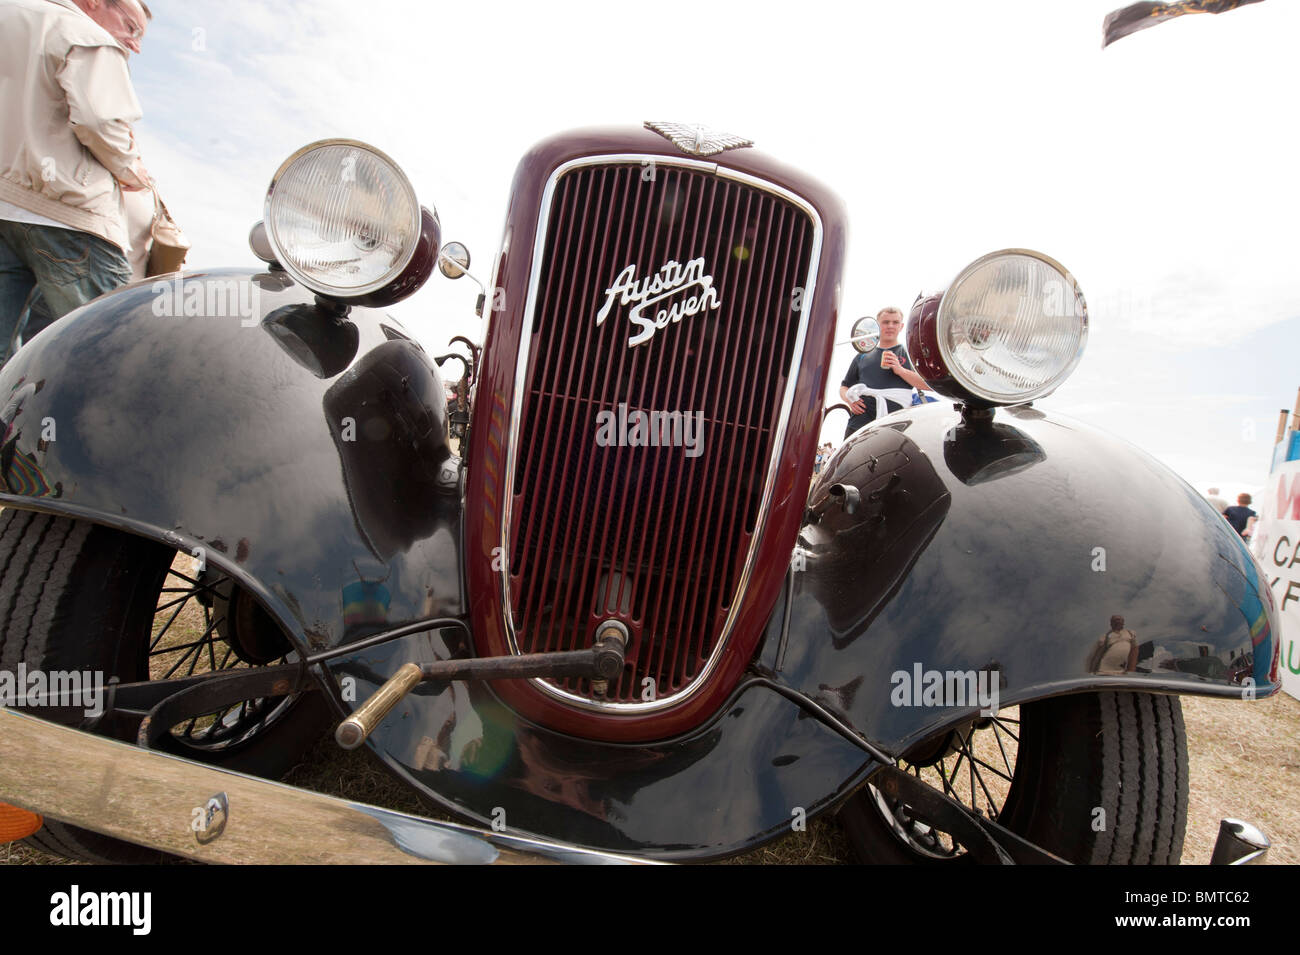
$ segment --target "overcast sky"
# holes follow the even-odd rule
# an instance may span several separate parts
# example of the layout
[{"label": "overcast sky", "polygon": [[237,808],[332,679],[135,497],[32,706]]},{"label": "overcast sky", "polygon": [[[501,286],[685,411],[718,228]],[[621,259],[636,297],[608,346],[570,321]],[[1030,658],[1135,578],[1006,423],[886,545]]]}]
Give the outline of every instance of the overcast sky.
[{"label": "overcast sky", "polygon": [[[939,291],[974,257],[1006,246],[1035,248],[1061,261],[1078,279],[1089,302],[1092,323],[1087,353],[1070,381],[1038,406],[1075,416],[1142,446],[1202,490],[1215,483],[1230,495],[1264,486],[1279,407],[1292,407],[1300,381],[1300,295],[1296,37],[1300,37],[1300,3],[1272,0],[1218,16],[1185,16],[1100,49],[1102,19],[1123,0],[818,3],[438,3],[154,0],[155,17],[132,69],[144,113],[139,141],[170,209],[194,242],[192,267],[251,264],[246,242],[273,170],[298,145],[341,135],[374,143],[404,166],[424,203],[438,207],[445,238],[466,242],[485,281],[495,256],[514,164],[531,143],[561,128],[659,119],[698,122],[754,139],[758,147],[816,175],[843,196],[852,220],[840,339],[854,318],[894,303],[906,311],[919,291]],[[395,312],[431,350],[458,332],[478,337],[474,287],[436,278]],[[853,353],[841,345],[832,377],[837,384]]]}]

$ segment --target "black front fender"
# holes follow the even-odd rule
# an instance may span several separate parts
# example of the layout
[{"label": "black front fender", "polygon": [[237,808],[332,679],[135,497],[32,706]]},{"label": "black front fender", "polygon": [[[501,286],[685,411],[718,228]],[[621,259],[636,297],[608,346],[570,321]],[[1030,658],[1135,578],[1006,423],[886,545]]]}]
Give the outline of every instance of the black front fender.
[{"label": "black front fender", "polygon": [[313,294],[279,273],[226,270],[137,283],[80,308],[34,338],[0,373],[5,432],[0,459],[3,505],[41,509],[128,530],[204,556],[256,594],[301,648],[320,650],[425,617],[458,615],[463,609],[459,553],[459,496],[439,472],[448,457],[444,392],[436,366],[388,315],[359,307],[342,316],[316,304]]},{"label": "black front fender", "polygon": [[[857,434],[839,450],[812,490],[810,505],[819,518],[804,529],[793,567],[788,632],[768,632],[762,663],[783,681],[839,713],[882,749],[895,753],[984,707],[984,700],[963,697],[973,687],[1003,706],[1062,693],[1107,688],[1254,698],[1276,692],[1277,622],[1266,580],[1239,537],[1199,494],[1165,467],[1129,445],[1083,425],[1027,407],[999,410],[989,419],[965,421],[951,406],[934,404],[892,415]],[[1102,672],[1098,643],[1117,614],[1138,637],[1137,666],[1122,673]],[[860,496],[851,514],[831,491],[850,484]]]}]

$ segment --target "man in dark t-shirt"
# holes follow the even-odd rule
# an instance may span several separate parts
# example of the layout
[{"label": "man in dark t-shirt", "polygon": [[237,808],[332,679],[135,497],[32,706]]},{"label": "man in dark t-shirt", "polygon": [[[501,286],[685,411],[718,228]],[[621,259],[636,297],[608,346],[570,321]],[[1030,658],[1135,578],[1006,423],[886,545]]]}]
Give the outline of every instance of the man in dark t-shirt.
[{"label": "man in dark t-shirt", "polygon": [[845,432],[846,438],[877,418],[877,403],[875,395],[869,393],[861,398],[850,398],[849,389],[859,384],[880,395],[885,413],[899,410],[910,402],[905,392],[913,388],[925,389],[925,382],[913,369],[904,347],[898,341],[903,325],[902,312],[896,308],[889,307],[881,310],[876,316],[880,329],[880,341],[877,348],[855,357],[840,386],[840,396],[849,406],[851,416]]},{"label": "man in dark t-shirt", "polygon": [[1252,527],[1252,520],[1258,516],[1249,506],[1252,501],[1251,495],[1243,493],[1238,496],[1238,505],[1226,508],[1223,512],[1224,516],[1242,538],[1248,538]]}]

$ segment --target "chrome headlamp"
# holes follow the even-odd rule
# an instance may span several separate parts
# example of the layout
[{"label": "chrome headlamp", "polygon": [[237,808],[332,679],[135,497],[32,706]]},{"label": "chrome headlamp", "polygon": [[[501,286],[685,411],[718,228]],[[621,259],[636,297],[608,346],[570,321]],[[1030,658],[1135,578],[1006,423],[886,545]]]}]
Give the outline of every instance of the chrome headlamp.
[{"label": "chrome headlamp", "polygon": [[963,402],[985,406],[1022,403],[1050,394],[1070,375],[1081,359],[1087,336],[1088,320],[1085,300],[1074,278],[1055,260],[1030,250],[1010,249],[985,255],[965,268],[942,295],[917,301],[909,321],[908,349],[918,372],[935,391]]},{"label": "chrome headlamp", "polygon": [[410,182],[398,166],[382,152],[356,140],[334,139],[310,144],[291,155],[278,169],[267,191],[264,218],[266,237],[277,262],[299,283],[325,296],[366,305],[390,304],[414,292],[430,274],[435,262],[440,238],[437,215],[419,205]]}]

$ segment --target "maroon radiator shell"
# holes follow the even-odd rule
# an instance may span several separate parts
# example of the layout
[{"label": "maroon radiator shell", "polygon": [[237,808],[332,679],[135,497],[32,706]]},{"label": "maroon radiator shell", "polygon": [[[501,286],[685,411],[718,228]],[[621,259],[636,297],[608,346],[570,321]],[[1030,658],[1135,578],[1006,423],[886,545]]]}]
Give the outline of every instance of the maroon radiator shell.
[{"label": "maroon radiator shell", "polygon": [[[778,464],[764,533],[756,548],[753,570],[733,629],[714,669],[689,697],[655,712],[619,713],[579,709],[545,694],[529,681],[500,681],[492,684],[500,697],[525,718],[582,737],[630,742],[667,738],[688,730],[711,716],[734,688],[750,659],[780,592],[803,513],[820,426],[837,313],[847,224],[840,200],[823,185],[750,147],[697,158],[771,182],[797,195],[816,209],[822,224],[822,244],[801,367],[798,374],[784,440],[777,448]],[[606,128],[575,131],[543,140],[521,159],[513,184],[491,304],[490,321],[475,395],[473,423],[466,452],[469,469],[466,496],[466,575],[476,653],[483,655],[510,654],[501,589],[501,529],[507,483],[506,462],[511,410],[538,219],[546,183],[553,172],[568,161],[606,155],[646,155],[677,159],[687,157],[666,139],[644,128]]]}]

